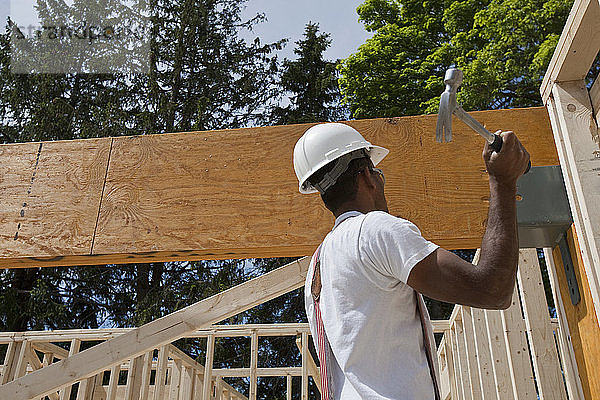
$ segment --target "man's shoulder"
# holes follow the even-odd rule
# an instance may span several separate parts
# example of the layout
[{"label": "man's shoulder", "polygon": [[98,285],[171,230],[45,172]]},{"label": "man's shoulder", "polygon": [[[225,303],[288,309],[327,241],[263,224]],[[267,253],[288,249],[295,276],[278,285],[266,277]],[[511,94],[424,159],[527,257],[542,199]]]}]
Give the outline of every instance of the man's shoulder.
[{"label": "man's shoulder", "polygon": [[376,229],[382,229],[405,226],[410,226],[415,225],[410,221],[401,217],[394,216],[384,211],[372,211],[364,215],[363,225],[368,225]]}]

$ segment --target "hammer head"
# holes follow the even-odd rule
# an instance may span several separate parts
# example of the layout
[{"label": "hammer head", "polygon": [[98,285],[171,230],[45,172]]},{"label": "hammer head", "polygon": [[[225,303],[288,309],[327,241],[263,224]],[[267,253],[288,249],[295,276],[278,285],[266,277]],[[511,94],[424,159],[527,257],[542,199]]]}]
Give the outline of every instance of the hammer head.
[{"label": "hammer head", "polygon": [[444,82],[446,85],[445,91],[441,94],[436,133],[436,142],[448,142],[452,140],[452,115],[457,106],[456,97],[457,88],[462,84],[463,78],[463,73],[460,69],[452,68],[446,71]]}]

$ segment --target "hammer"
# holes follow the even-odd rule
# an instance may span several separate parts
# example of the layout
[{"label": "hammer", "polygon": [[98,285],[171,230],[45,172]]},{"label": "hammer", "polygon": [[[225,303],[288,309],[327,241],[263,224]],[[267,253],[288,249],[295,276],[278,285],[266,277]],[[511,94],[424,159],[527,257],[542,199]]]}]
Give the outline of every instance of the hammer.
[{"label": "hammer", "polygon": [[[450,142],[452,139],[452,113],[460,119],[486,140],[494,152],[500,152],[503,142],[501,137],[490,132],[482,125],[465,111],[456,101],[456,95],[458,87],[462,84],[463,78],[463,72],[459,69],[451,68],[446,71],[444,82],[446,85],[445,91],[441,95],[439,111],[436,130],[436,142]],[[530,161],[525,173],[527,173],[532,165]]]}]

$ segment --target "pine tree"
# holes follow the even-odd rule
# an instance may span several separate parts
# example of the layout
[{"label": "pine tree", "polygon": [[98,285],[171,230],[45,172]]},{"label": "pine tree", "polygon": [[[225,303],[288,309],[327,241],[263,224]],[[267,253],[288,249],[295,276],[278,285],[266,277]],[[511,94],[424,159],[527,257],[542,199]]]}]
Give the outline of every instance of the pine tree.
[{"label": "pine tree", "polygon": [[319,33],[319,25],[315,23],[308,23],[305,28],[303,39],[296,42],[297,46],[293,52],[299,57],[295,60],[284,60],[281,74],[280,85],[282,92],[289,94],[290,104],[285,107],[275,107],[272,112],[272,124],[287,124],[336,120],[342,119],[345,114],[344,109],[340,103],[341,97],[337,81],[336,62],[324,60],[324,52],[332,44],[328,33]]}]

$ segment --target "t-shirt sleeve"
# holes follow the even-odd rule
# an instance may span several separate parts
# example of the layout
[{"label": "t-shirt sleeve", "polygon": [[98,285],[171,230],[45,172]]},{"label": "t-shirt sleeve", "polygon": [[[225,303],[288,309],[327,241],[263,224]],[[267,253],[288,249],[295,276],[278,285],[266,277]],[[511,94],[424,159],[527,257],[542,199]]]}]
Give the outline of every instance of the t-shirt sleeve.
[{"label": "t-shirt sleeve", "polygon": [[407,284],[410,272],[415,265],[438,248],[439,246],[425,239],[415,224],[407,220],[395,217],[385,212],[371,212],[365,218],[361,228],[359,242],[361,256],[381,274],[393,277]]}]

